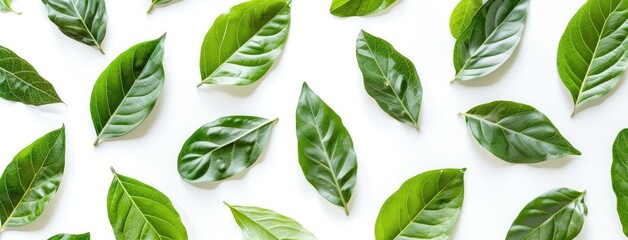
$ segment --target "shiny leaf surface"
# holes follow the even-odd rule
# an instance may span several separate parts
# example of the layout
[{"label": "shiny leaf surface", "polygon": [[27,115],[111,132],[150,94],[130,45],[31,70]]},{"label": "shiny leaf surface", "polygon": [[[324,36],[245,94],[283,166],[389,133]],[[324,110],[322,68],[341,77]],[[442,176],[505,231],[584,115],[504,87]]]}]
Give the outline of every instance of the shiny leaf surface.
[{"label": "shiny leaf surface", "polygon": [[443,169],[425,172],[407,180],[398,190],[389,197],[383,205],[377,219],[375,229],[375,240],[383,240],[419,239],[444,240],[449,239],[453,232],[463,203],[464,195],[464,175],[465,169]]},{"label": "shiny leaf surface", "polygon": [[393,46],[384,40],[361,30],[357,40],[356,53],[359,66],[362,72],[366,91],[378,104],[382,110],[397,120],[418,129],[419,117],[422,100],[422,87],[414,64],[407,58],[395,50]]},{"label": "shiny leaf surface", "polygon": [[201,50],[200,68],[202,80],[201,84],[232,85],[248,85],[262,78],[269,70],[273,64],[279,57],[287,40],[290,22],[290,2],[286,0],[252,0],[235,6],[217,18],[205,37]]},{"label": "shiny leaf surface", "polygon": [[628,33],[628,0],[588,0],[569,22],[559,44],[557,62],[560,78],[571,94],[574,102],[574,114],[584,106],[609,93],[621,80],[628,65],[628,56],[626,52]]},{"label": "shiny leaf surface", "polygon": [[58,234],[48,239],[49,240],[90,240],[90,233],[88,232],[89,233],[79,234]]},{"label": "shiny leaf surface", "polygon": [[63,175],[65,164],[65,128],[63,128],[51,132],[38,139],[18,153],[5,169],[0,179],[0,229],[11,227],[18,227],[26,225],[34,221],[43,213],[47,205],[57,192]]},{"label": "shiny leaf surface", "polygon": [[0,97],[11,101],[15,101],[30,105],[37,106],[62,102],[52,84],[39,75],[32,65],[7,48],[0,46]]},{"label": "shiny leaf surface", "polygon": [[188,239],[187,232],[178,213],[167,196],[156,189],[132,178],[118,174],[112,169],[114,177],[110,187],[107,199],[107,209],[109,219],[117,240],[184,240]]},{"label": "shiny leaf surface", "polygon": [[271,210],[256,207],[240,206],[234,206],[226,204],[230,209],[238,225],[241,229],[246,240],[256,240],[260,239],[269,240],[316,240],[317,238],[300,224],[293,219],[277,213]]},{"label": "shiny leaf surface", "polygon": [[456,42],[454,50],[454,64],[456,71],[456,75],[454,81],[466,81],[476,79],[487,75],[495,70],[499,67],[509,58],[516,48],[521,38],[528,9],[530,4],[529,0],[488,0],[481,8],[474,17],[468,28],[462,32]]},{"label": "shiny leaf surface", "polygon": [[396,2],[398,0],[333,0],[332,5],[330,11],[333,15],[341,17],[358,16],[364,16],[380,12],[384,10]]},{"label": "shiny leaf surface", "polygon": [[584,223],[588,210],[584,200],[584,192],[580,192],[565,188],[560,188],[549,191],[534,199],[524,207],[513,223],[506,237],[506,240],[570,240],[575,238],[579,233]]},{"label": "shiny leaf surface", "polygon": [[121,54],[105,69],[96,82],[91,97],[90,107],[92,119],[97,135],[95,145],[100,139],[117,137],[127,134],[142,123],[152,110],[163,88],[165,77],[162,63],[164,52],[165,35],[158,39],[138,44]]},{"label": "shiny leaf surface", "polygon": [[450,29],[451,33],[454,38],[458,38],[463,31],[467,29],[470,25],[475,15],[482,6],[483,4],[482,0],[461,0],[456,6],[453,11],[450,17]]},{"label": "shiny leaf surface", "polygon": [[520,103],[505,101],[497,101],[477,106],[462,115],[465,116],[468,128],[479,143],[497,157],[508,162],[515,163],[533,163],[540,162],[551,159],[560,158],[569,155],[580,155],[581,153],[567,141],[549,119],[542,113],[530,106]]},{"label": "shiny leaf surface", "polygon": [[191,137],[186,141],[179,155],[178,164],[178,169],[180,174],[183,179],[191,183],[208,182],[216,181],[228,178],[244,170],[254,164],[261,154],[270,137],[271,130],[277,119],[273,120],[250,116],[229,116],[220,118],[212,122],[206,124],[193,133]]},{"label": "shiny leaf surface", "polygon": [[348,203],[351,197],[356,183],[357,173],[357,158],[353,146],[352,140],[340,117],[317,95],[304,82],[296,113],[296,128],[298,143],[299,163],[308,182],[328,201],[345,209],[345,213],[349,215]]},{"label": "shiny leaf surface", "polygon": [[612,150],[613,160],[611,168],[611,174],[613,189],[617,199],[617,210],[623,229],[624,234],[628,237],[628,129],[623,129],[618,135],[613,145]]},{"label": "shiny leaf surface", "polygon": [[104,54],[101,44],[106,34],[107,20],[106,6],[104,0],[41,0],[46,6],[49,18],[59,29],[63,33],[67,36],[75,40],[83,43],[87,45],[95,47]]}]

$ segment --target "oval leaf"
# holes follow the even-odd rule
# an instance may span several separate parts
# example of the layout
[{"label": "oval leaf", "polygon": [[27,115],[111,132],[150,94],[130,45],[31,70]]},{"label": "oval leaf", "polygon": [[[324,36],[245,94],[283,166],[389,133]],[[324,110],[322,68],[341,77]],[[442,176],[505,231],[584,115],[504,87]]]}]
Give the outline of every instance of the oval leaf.
[{"label": "oval leaf", "polygon": [[47,9],[49,19],[59,28],[62,33],[71,38],[87,45],[96,47],[100,52],[104,54],[101,44],[106,34],[107,19],[106,6],[104,0],[42,0]]},{"label": "oval leaf", "polygon": [[237,223],[241,229],[245,238],[249,240],[254,240],[258,239],[271,240],[275,239],[280,240],[296,239],[301,240],[316,240],[316,237],[299,223],[293,219],[277,213],[271,210],[256,207],[238,206],[233,206],[225,203],[230,209]]},{"label": "oval leaf", "polygon": [[559,188],[547,192],[533,200],[524,207],[511,226],[505,240],[570,240],[576,237],[579,233],[583,225],[588,211],[584,201],[584,192],[580,192],[565,188]]},{"label": "oval leaf", "polygon": [[398,0],[333,0],[332,5],[330,11],[333,15],[341,17],[358,16],[364,16],[374,14],[380,12],[384,10],[396,2]]},{"label": "oval leaf", "polygon": [[456,75],[453,81],[464,81],[476,79],[487,75],[495,70],[505,62],[515,50],[521,38],[523,32],[526,15],[529,7],[529,0],[488,0],[476,14],[468,28],[461,33],[455,45],[454,54],[454,64],[456,71]]},{"label": "oval leaf", "polygon": [[454,38],[458,38],[463,31],[467,29],[470,25],[475,15],[482,6],[483,5],[482,0],[461,0],[456,6],[453,11],[450,17],[450,29],[451,33]]},{"label": "oval leaf", "polygon": [[165,5],[173,1],[171,0],[151,0],[151,4],[148,10],[147,9],[147,13],[151,13],[154,8],[155,7],[161,5]]},{"label": "oval leaf", "polygon": [[269,139],[273,124],[277,119],[271,120],[250,116],[231,116],[220,118],[212,122],[206,124],[193,133],[191,137],[186,141],[179,155],[178,164],[178,169],[180,174],[183,179],[191,183],[208,182],[216,181],[228,178],[244,170],[254,164],[261,154],[265,146]]},{"label": "oval leaf", "polygon": [[97,135],[94,145],[101,139],[118,137],[127,134],[142,123],[152,110],[163,88],[164,78],[163,61],[165,34],[161,38],[136,45],[120,55],[105,69],[96,82],[91,96],[90,109],[93,122]]},{"label": "oval leaf", "polygon": [[0,97],[11,101],[15,101],[30,105],[38,106],[43,105],[57,103],[62,103],[52,84],[39,75],[32,65],[7,48],[0,46]]},{"label": "oval leaf", "polygon": [[43,136],[19,152],[8,165],[0,178],[0,229],[8,227],[18,227],[26,225],[37,219],[43,212],[47,205],[57,192],[63,175],[65,164],[65,128],[63,127]]},{"label": "oval leaf", "polygon": [[201,50],[200,64],[202,81],[199,85],[205,84],[228,85],[248,85],[262,78],[268,71],[279,56],[287,39],[290,21],[290,2],[285,0],[253,0],[235,6],[217,18],[205,37]]},{"label": "oval leaf", "polygon": [[156,189],[132,178],[118,174],[112,169],[114,177],[110,187],[107,199],[107,208],[109,220],[114,231],[117,240],[156,239],[188,240],[187,232],[182,222],[178,213],[167,196]]},{"label": "oval leaf", "polygon": [[628,237],[628,129],[623,129],[618,135],[613,145],[612,151],[613,159],[611,170],[611,174],[613,189],[616,195],[617,201],[617,211],[623,227],[624,234]]},{"label": "oval leaf", "polygon": [[530,106],[519,103],[507,101],[496,101],[489,103],[477,106],[462,115],[465,116],[468,128],[479,143],[497,157],[508,162],[515,163],[536,163],[551,159],[560,158],[569,155],[580,155],[581,153],[567,141],[549,119],[542,113]]},{"label": "oval leaf", "polygon": [[0,0],[0,12],[12,12],[17,14],[21,14],[21,12],[16,12],[16,11],[12,9],[11,4],[11,0]]},{"label": "oval leaf", "polygon": [[89,233],[79,234],[58,234],[48,239],[49,240],[90,240],[90,233],[88,232]]},{"label": "oval leaf", "polygon": [[304,82],[296,113],[296,128],[298,143],[299,163],[308,182],[328,201],[345,209],[345,214],[349,214],[348,204],[356,183],[357,173],[357,158],[353,148],[352,140],[340,117],[318,96]]},{"label": "oval leaf", "polygon": [[443,169],[429,171],[418,175],[408,180],[394,193],[386,200],[381,209],[376,222],[375,235],[375,240],[414,239],[449,239],[455,227],[464,199],[464,175],[465,169]]},{"label": "oval leaf", "polygon": [[361,31],[357,40],[356,52],[358,63],[363,75],[365,88],[367,92],[387,114],[401,122],[418,129],[419,116],[422,100],[422,87],[417,72],[413,63],[407,58],[395,50],[393,46],[384,40],[374,36],[364,31]]},{"label": "oval leaf", "polygon": [[560,78],[571,94],[574,102],[573,114],[589,103],[605,95],[614,89],[623,76],[628,64],[628,56],[625,51],[628,41],[628,0],[588,0],[569,22],[559,44],[557,61]]}]

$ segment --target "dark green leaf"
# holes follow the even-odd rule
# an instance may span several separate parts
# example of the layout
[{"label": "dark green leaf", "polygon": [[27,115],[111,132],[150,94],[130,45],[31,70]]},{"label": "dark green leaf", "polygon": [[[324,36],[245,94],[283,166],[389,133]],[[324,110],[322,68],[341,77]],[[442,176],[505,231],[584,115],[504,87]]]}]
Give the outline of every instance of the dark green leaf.
[{"label": "dark green leaf", "polygon": [[368,94],[377,102],[381,109],[397,120],[418,129],[419,116],[422,100],[422,87],[417,72],[413,63],[407,58],[395,50],[393,46],[384,40],[374,36],[364,31],[361,31],[357,40],[356,52],[358,63],[363,75],[365,88]]},{"label": "dark green leaf", "polygon": [[230,209],[237,223],[242,230],[245,239],[250,240],[256,240],[260,239],[267,240],[316,240],[317,238],[300,224],[294,220],[271,210],[256,207],[238,206],[233,206],[225,203]]},{"label": "dark green leaf", "polygon": [[349,215],[348,204],[356,183],[357,173],[357,158],[353,148],[352,140],[340,117],[318,96],[304,82],[296,113],[296,129],[298,141],[299,163],[308,182],[313,185],[326,200],[345,209],[345,213]]},{"label": "dark green leaf", "polygon": [[614,89],[623,76],[628,64],[628,56],[625,51],[628,41],[628,0],[588,0],[569,22],[559,44],[557,61],[560,78],[571,94],[574,102],[574,113],[587,104],[605,95]]},{"label": "dark green leaf", "polygon": [[21,14],[21,12],[16,12],[16,11],[12,9],[11,4],[11,0],[0,0],[0,12],[12,12],[17,14]]},{"label": "dark green leaf", "polygon": [[567,141],[549,119],[542,113],[530,106],[519,103],[507,101],[497,101],[477,106],[462,115],[465,116],[468,128],[479,143],[497,157],[508,162],[515,163],[533,163],[540,162],[551,159],[560,158],[569,155],[580,155],[581,153]]},{"label": "dark green leaf", "polygon": [[148,9],[147,13],[151,13],[154,7],[161,5],[165,5],[173,1],[171,0],[151,0],[151,4],[149,9]]},{"label": "dark green leaf", "polygon": [[450,29],[451,33],[454,38],[458,38],[463,31],[467,29],[470,25],[475,15],[482,6],[483,5],[482,0],[461,0],[454,9],[450,18]]},{"label": "dark green leaf", "polygon": [[206,124],[193,133],[191,137],[186,141],[179,155],[178,164],[178,169],[180,174],[183,179],[191,183],[208,182],[216,181],[228,178],[244,170],[252,165],[258,159],[270,137],[273,124],[278,119],[270,120],[258,117],[246,116],[230,116],[220,118],[212,122]]},{"label": "dark green leaf", "polygon": [[90,240],[90,233],[88,232],[89,233],[79,234],[58,234],[48,239],[49,240]]},{"label": "dark green leaf", "polygon": [[0,220],[1,224],[0,229],[8,227],[18,227],[26,225],[37,219],[43,212],[47,205],[57,192],[63,175],[65,164],[65,128],[63,127],[43,136],[19,152],[9,164],[4,171],[0,179]]},{"label": "dark green leaf", "polygon": [[341,17],[358,16],[364,16],[374,14],[380,12],[384,10],[396,2],[398,0],[333,0],[330,11],[333,15]]},{"label": "dark green leaf", "polygon": [[375,240],[381,240],[420,239],[429,240],[449,239],[453,232],[463,203],[464,195],[464,175],[465,169],[443,169],[429,171],[418,175],[408,180],[394,193],[384,203],[377,218],[375,230]]},{"label": "dark green leaf", "polygon": [[93,122],[97,137],[94,143],[96,145],[100,139],[117,137],[127,134],[142,123],[152,110],[162,90],[165,78],[162,62],[164,53],[165,34],[158,39],[138,44],[118,56],[103,72],[95,83],[91,98],[90,107]]},{"label": "dark green leaf", "polygon": [[49,19],[67,36],[75,40],[83,43],[87,45],[96,47],[100,52],[104,54],[101,44],[106,34],[107,19],[106,6],[104,0],[42,0],[47,8]]},{"label": "dark green leaf", "polygon": [[62,103],[52,84],[39,75],[33,66],[10,50],[0,45],[0,97],[12,101],[21,102],[25,104],[38,106],[43,105],[57,103]]},{"label": "dark green leaf", "polygon": [[468,28],[461,33],[455,45],[454,54],[454,64],[456,71],[456,75],[454,81],[464,81],[476,79],[487,75],[495,70],[505,62],[515,50],[521,38],[523,32],[525,20],[529,6],[529,0],[488,0],[476,14]]},{"label": "dark green leaf", "polygon": [[611,170],[611,174],[613,189],[616,195],[617,201],[617,211],[623,227],[624,234],[628,237],[628,129],[623,129],[618,135],[613,145],[612,151],[613,159]]},{"label": "dark green leaf", "polygon": [[584,192],[580,192],[565,188],[560,188],[549,191],[534,199],[524,207],[513,223],[506,236],[506,240],[570,240],[576,237],[579,233],[583,225],[588,211],[584,201]]},{"label": "dark green leaf", "polygon": [[156,189],[132,178],[118,174],[112,169],[114,177],[110,187],[107,199],[107,206],[108,216],[117,240],[157,239],[182,240],[187,240],[188,238],[186,229],[183,224],[178,213],[167,196]]},{"label": "dark green leaf", "polygon": [[286,0],[252,0],[235,6],[217,18],[205,37],[201,50],[200,66],[202,81],[199,85],[204,84],[229,85],[248,85],[262,78],[278,58],[282,51],[288,35],[290,20],[290,2]]}]

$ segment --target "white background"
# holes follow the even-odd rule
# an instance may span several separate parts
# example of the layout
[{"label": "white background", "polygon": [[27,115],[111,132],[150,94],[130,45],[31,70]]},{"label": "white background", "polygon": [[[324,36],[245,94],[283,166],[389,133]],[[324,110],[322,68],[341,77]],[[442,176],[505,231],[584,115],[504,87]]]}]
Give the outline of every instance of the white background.
[{"label": "white background", "polygon": [[[149,0],[106,1],[109,18],[103,56],[98,51],[66,37],[48,19],[41,1],[15,0],[13,5],[22,15],[0,14],[0,44],[11,49],[34,65],[39,72],[53,84],[67,105],[36,107],[0,100],[0,167],[4,168],[17,152],[42,135],[67,124],[66,170],[60,189],[41,217],[29,226],[0,232],[0,239],[22,240],[43,239],[61,232],[79,233],[89,231],[96,240],[115,239],[106,212],[106,197],[112,176],[108,166],[114,166],[118,172],[153,186],[168,195],[181,215],[190,239],[241,239],[241,233],[223,200],[232,204],[265,207],[294,218],[323,240],[373,239],[374,223],[383,202],[408,178],[431,169],[467,167],[464,205],[453,239],[503,239],[511,223],[525,204],[545,191],[559,187],[587,190],[586,201],[590,211],[579,239],[623,239],[610,180],[611,146],[616,134],[628,124],[626,105],[628,87],[621,86],[600,104],[586,109],[570,119],[572,104],[570,95],[559,79],[556,68],[556,53],[559,40],[566,25],[585,0],[545,0],[532,2],[521,43],[509,61],[493,74],[470,85],[449,84],[454,75],[452,56],[454,41],[449,32],[449,16],[457,1],[433,1],[401,0],[386,13],[365,18],[336,18],[328,12],[331,0],[293,0],[292,23],[289,39],[282,57],[262,80],[252,86],[238,87],[194,86],[200,81],[199,56],[203,37],[218,15],[241,1],[235,0],[196,1],[186,0],[155,10],[146,16]],[[166,85],[154,111],[140,127],[127,136],[92,146],[95,136],[89,111],[89,102],[92,86],[102,71],[119,54],[135,44],[158,37],[168,31],[165,60]],[[295,109],[303,80],[307,82],[343,119],[354,140],[359,166],[357,186],[350,203],[351,217],[346,217],[341,209],[325,201],[306,181],[298,164],[295,131]],[[532,165],[514,165],[501,161],[482,148],[472,137],[458,113],[477,105],[500,99],[530,104],[546,114],[583,155]],[[280,117],[265,152],[250,170],[222,183],[201,187],[190,185],[180,179],[175,165],[182,143],[201,125],[227,115],[253,115],[267,118]],[[355,40],[360,28],[386,39],[416,64],[424,88],[421,133],[399,123],[385,114],[365,92],[355,57]]]}]

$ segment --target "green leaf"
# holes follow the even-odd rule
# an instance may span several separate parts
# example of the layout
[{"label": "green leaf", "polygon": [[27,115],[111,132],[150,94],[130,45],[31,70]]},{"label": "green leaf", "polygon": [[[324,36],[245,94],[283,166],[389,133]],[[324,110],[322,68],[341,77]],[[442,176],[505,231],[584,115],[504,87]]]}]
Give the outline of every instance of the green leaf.
[{"label": "green leaf", "polygon": [[117,174],[112,167],[114,177],[110,187],[107,199],[107,206],[108,216],[117,240],[155,239],[184,240],[188,239],[187,232],[178,213],[167,196],[156,189],[132,178]]},{"label": "green leaf", "polygon": [[154,8],[155,7],[161,5],[165,5],[173,1],[171,0],[151,0],[151,4],[147,12],[148,13],[150,14]]},{"label": "green leaf", "polygon": [[363,75],[365,88],[367,92],[387,114],[401,122],[418,129],[419,116],[422,100],[422,87],[417,72],[413,63],[407,58],[395,50],[393,46],[384,40],[361,30],[357,40],[356,52],[358,63]]},{"label": "green leaf", "polygon": [[612,185],[617,199],[617,211],[623,227],[624,234],[628,237],[628,129],[623,129],[618,135],[613,145],[612,151],[613,159],[611,170]]},{"label": "green leaf", "polygon": [[571,94],[574,102],[573,114],[589,103],[607,94],[617,86],[618,82],[622,79],[628,63],[628,56],[625,49],[628,45],[628,0],[588,0],[569,22],[559,44],[557,62],[560,78]]},{"label": "green leaf", "polygon": [[567,141],[549,119],[542,113],[530,106],[519,103],[507,101],[496,101],[478,106],[461,115],[465,116],[468,128],[479,143],[497,157],[508,162],[515,163],[536,163],[551,159],[560,158],[569,155],[580,155],[581,153]]},{"label": "green leaf", "polygon": [[162,62],[164,53],[165,34],[160,38],[133,46],[119,56],[105,69],[96,82],[91,97],[90,107],[92,119],[97,135],[94,145],[96,145],[100,139],[117,137],[125,135],[140,125],[152,110],[162,90],[165,78]]},{"label": "green leaf", "polygon": [[17,14],[21,14],[21,12],[18,12],[12,9],[11,4],[11,0],[0,0],[0,12],[12,12]]},{"label": "green leaf", "polygon": [[225,203],[230,209],[237,223],[242,230],[245,239],[252,240],[260,239],[269,240],[287,240],[291,239],[300,240],[316,240],[316,237],[295,220],[270,210],[256,207],[238,206],[233,206]]},{"label": "green leaf", "polygon": [[441,169],[422,173],[408,180],[394,193],[389,197],[383,205],[377,218],[375,229],[375,240],[428,239],[434,240],[449,239],[453,232],[463,203],[464,195],[464,175],[465,169]]},{"label": "green leaf", "polygon": [[299,163],[307,180],[327,201],[344,208],[346,214],[349,215],[348,203],[356,183],[358,166],[352,140],[340,117],[318,96],[304,82],[296,113],[296,128],[298,143]]},{"label": "green leaf", "polygon": [[454,64],[456,71],[456,75],[453,81],[466,81],[475,79],[486,76],[498,68],[509,58],[516,48],[521,38],[527,13],[529,6],[529,0],[488,0],[476,14],[473,19],[468,28],[461,33],[456,42],[454,50]]},{"label": "green leaf", "polygon": [[579,233],[583,225],[588,211],[584,201],[584,197],[585,193],[576,191],[566,188],[560,188],[549,191],[534,199],[524,207],[511,226],[505,240],[570,240],[576,237]]},{"label": "green leaf", "polygon": [[75,40],[83,43],[87,45],[96,47],[100,52],[104,54],[101,44],[106,34],[107,20],[106,6],[104,0],[42,0],[47,9],[49,19],[67,36]]},{"label": "green leaf", "polygon": [[90,240],[90,233],[88,232],[89,233],[79,234],[58,234],[48,239],[49,240]]},{"label": "green leaf", "polygon": [[265,146],[269,139],[272,128],[277,119],[271,120],[250,116],[230,116],[220,118],[204,125],[197,130],[192,135],[185,143],[179,155],[178,162],[178,169],[181,176],[184,180],[193,183],[217,181],[228,178],[244,170],[254,164],[261,154]]},{"label": "green leaf", "polygon": [[454,9],[450,17],[450,29],[451,33],[454,38],[458,38],[462,32],[468,28],[471,24],[474,16],[483,5],[482,0],[461,0]]},{"label": "green leaf", "polygon": [[11,101],[15,101],[30,105],[38,106],[43,105],[63,102],[58,95],[52,84],[39,75],[32,65],[25,60],[21,58],[12,51],[0,45],[0,97]]},{"label": "green leaf", "polygon": [[228,85],[247,85],[255,82],[264,76],[279,57],[287,39],[290,22],[290,1],[284,0],[252,0],[235,6],[217,18],[205,37],[201,50],[200,66],[202,81],[199,85],[205,84]]},{"label": "green leaf", "polygon": [[394,4],[398,0],[333,0],[330,11],[333,15],[341,17],[358,16],[364,16],[374,14],[382,11]]},{"label": "green leaf", "polygon": [[43,212],[47,205],[57,192],[63,175],[65,164],[65,128],[63,127],[41,137],[18,153],[8,165],[0,178],[0,229],[11,227],[18,227],[26,225],[36,220]]}]

